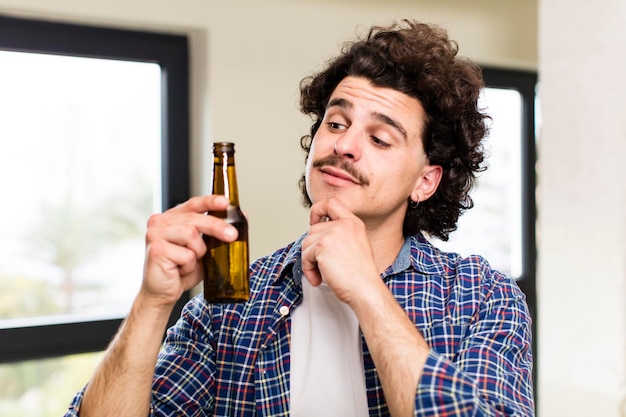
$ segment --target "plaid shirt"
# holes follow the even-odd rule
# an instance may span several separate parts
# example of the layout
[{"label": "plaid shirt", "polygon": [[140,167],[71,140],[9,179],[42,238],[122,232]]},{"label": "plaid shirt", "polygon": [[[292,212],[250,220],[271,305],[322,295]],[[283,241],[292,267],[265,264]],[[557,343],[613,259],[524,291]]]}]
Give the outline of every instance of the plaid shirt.
[{"label": "plaid shirt", "polygon": [[[524,296],[514,281],[491,269],[481,257],[462,258],[438,250],[418,234],[407,239],[396,261],[381,275],[384,281],[431,347],[415,396],[415,416],[534,416],[531,374],[532,366],[530,320]],[[160,416],[289,416],[290,326],[289,312],[302,301],[300,254],[300,240],[251,265],[251,298],[248,303],[236,305],[207,305],[200,295],[189,302],[177,324],[170,329],[156,367],[151,415]],[[370,416],[388,416],[389,412],[372,358],[363,339],[365,378]],[[83,392],[76,396],[67,416],[77,415]]]}]

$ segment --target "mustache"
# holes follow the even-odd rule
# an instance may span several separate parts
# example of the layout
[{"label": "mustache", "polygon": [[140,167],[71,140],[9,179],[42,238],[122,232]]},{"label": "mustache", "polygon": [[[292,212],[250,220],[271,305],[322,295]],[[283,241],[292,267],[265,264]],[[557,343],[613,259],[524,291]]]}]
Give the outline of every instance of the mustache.
[{"label": "mustache", "polygon": [[357,180],[361,184],[365,186],[369,186],[369,181],[366,176],[357,170],[354,166],[338,155],[330,155],[323,158],[317,160],[312,163],[312,167],[317,169],[321,168],[325,166],[330,166],[335,167],[341,169],[346,172]]}]

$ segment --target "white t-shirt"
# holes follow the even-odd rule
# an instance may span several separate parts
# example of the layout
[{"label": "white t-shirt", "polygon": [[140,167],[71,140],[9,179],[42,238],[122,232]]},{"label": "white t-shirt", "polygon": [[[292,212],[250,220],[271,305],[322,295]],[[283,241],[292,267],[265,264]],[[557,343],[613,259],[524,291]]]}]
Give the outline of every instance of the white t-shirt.
[{"label": "white t-shirt", "polygon": [[306,278],[302,277],[303,301],[292,313],[291,320],[292,324],[290,354],[291,358],[290,391],[290,413],[291,417],[324,416],[359,417],[368,416],[368,408],[364,375],[361,339],[358,321],[353,311],[344,303],[338,300],[330,288],[325,284],[313,288]]}]

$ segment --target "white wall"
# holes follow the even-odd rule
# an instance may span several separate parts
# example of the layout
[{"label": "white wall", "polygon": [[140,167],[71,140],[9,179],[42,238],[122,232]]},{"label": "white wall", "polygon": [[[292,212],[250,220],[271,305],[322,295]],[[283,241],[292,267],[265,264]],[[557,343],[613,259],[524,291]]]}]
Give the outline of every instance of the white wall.
[{"label": "white wall", "polygon": [[540,411],[542,416],[626,416],[626,409],[619,413],[620,402],[626,392],[625,335],[626,243],[626,79],[626,4],[623,0],[546,0],[540,2],[540,92],[543,110],[543,127],[539,143],[539,315]]}]

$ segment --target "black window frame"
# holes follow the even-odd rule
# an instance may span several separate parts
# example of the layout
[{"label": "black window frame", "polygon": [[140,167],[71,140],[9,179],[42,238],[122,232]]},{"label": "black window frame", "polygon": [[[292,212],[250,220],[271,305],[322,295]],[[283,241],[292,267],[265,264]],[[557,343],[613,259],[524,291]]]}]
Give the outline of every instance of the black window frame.
[{"label": "black window frame", "polygon": [[[26,19],[0,15],[0,50],[157,63],[161,68],[161,111],[162,126],[161,146],[162,206],[165,210],[188,199],[190,195],[189,114],[189,79],[188,38],[184,35],[130,30]],[[0,363],[6,363],[99,351],[105,349],[125,318],[76,321],[29,325],[22,327],[0,327]],[[180,299],[171,315],[169,325],[173,324],[180,314],[183,306],[191,296],[187,291]]]},{"label": "black window frame", "polygon": [[537,256],[536,233],[536,220],[537,216],[536,197],[537,178],[536,171],[537,156],[536,145],[536,121],[535,116],[536,94],[538,80],[537,71],[518,70],[486,66],[482,66],[483,76],[486,87],[517,90],[520,94],[522,102],[521,151],[522,182],[521,186],[522,198],[522,275],[516,280],[519,286],[526,296],[528,306],[532,320],[532,331],[533,337],[532,344],[534,364],[533,375],[535,400],[537,396],[537,325],[538,321],[537,310],[536,265]]}]

